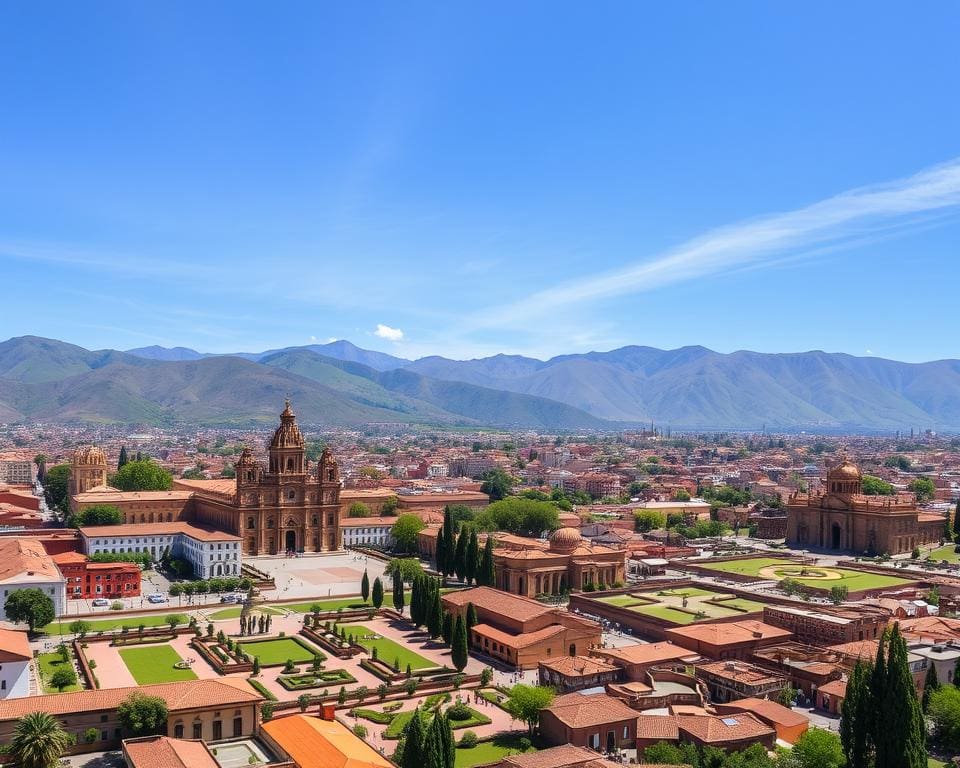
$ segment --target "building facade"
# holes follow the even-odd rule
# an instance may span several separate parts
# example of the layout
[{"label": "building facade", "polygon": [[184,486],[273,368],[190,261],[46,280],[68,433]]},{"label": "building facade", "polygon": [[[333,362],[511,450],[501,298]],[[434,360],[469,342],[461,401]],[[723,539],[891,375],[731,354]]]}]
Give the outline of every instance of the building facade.
[{"label": "building facade", "polygon": [[862,471],[845,458],[841,463],[828,471],[825,483],[826,492],[818,494],[793,494],[787,505],[786,542],[793,547],[876,554],[887,553],[891,555],[911,552],[914,548],[940,541],[944,533],[945,519],[940,514],[920,512],[913,496],[867,496],[862,493]]},{"label": "building facade", "polygon": [[52,559],[66,579],[66,599],[112,598],[137,597],[141,595],[141,572],[137,563],[127,562],[100,563],[93,562],[85,555],[75,552],[64,552],[53,555]]},{"label": "building facade", "polygon": [[30,647],[26,632],[0,628],[0,699],[24,697],[30,694],[30,666],[32,658],[32,651]]}]

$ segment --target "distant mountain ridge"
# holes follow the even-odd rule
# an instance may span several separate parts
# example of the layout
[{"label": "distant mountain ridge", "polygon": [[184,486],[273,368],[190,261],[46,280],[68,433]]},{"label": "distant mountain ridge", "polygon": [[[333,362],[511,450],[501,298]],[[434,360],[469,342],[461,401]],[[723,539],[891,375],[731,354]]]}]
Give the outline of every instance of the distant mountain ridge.
[{"label": "distant mountain ridge", "polygon": [[285,396],[292,400],[303,424],[354,426],[369,423],[426,424],[444,426],[556,429],[603,429],[609,424],[570,406],[536,397],[460,383],[435,380],[412,372],[397,377],[362,364],[326,358],[306,348],[265,354],[262,362],[231,355],[202,356],[198,359],[174,360],[147,359],[122,352],[92,351],[54,340],[23,336],[0,343],[0,421],[106,422],[159,425],[187,424],[240,426],[273,423]]},{"label": "distant mountain ridge", "polygon": [[346,341],[231,355],[214,355],[185,348],[148,347],[122,352],[107,350],[92,351],[46,338],[23,337],[0,343],[0,421],[22,418],[159,421],[181,418],[206,423],[272,418],[276,403],[267,402],[261,415],[258,400],[274,401],[288,392],[302,395],[307,415],[317,423],[356,424],[367,421],[528,427],[548,430],[601,429],[654,422],[678,429],[888,430],[918,428],[960,431],[960,361],[948,359],[916,364],[818,351],[796,353],[716,352],[698,345],[669,350],[633,345],[605,352],[562,355],[543,361],[514,354],[461,361],[434,356],[413,361],[358,347]]}]

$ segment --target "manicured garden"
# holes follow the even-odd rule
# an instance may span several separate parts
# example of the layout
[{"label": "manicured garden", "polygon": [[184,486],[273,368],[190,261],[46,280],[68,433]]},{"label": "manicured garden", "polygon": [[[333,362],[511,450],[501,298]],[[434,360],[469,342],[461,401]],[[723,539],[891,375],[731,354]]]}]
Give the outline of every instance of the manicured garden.
[{"label": "manicured garden", "polygon": [[719,572],[752,576],[759,578],[778,580],[790,578],[805,586],[826,590],[834,586],[846,586],[851,592],[905,585],[911,580],[895,576],[858,571],[846,568],[831,566],[811,566],[792,561],[775,558],[749,558],[722,562],[697,562],[700,567]]},{"label": "manicured garden", "polygon": [[[51,679],[56,671],[62,668],[73,669],[73,656],[71,651],[70,660],[64,662],[58,652],[52,652],[50,653],[42,653],[37,656],[38,667],[43,686],[44,693],[56,693],[61,692],[61,690],[51,684]],[[77,683],[63,688],[62,692],[69,692],[81,690],[82,686],[79,683],[79,675]]]},{"label": "manicured garden", "polygon": [[[117,630],[126,627],[130,630],[137,630],[141,625],[147,628],[154,628],[167,626],[166,618],[169,614],[156,615],[100,620],[89,620],[90,628],[87,634],[93,634]],[[41,629],[41,632],[48,634],[73,634],[68,627],[74,619],[69,620],[65,617],[62,621],[52,622]],[[189,620],[187,616],[182,614],[173,614],[179,616],[181,625],[186,625]]]},{"label": "manicured garden", "polygon": [[[358,609],[366,609],[373,610],[373,605],[369,601],[365,602],[360,595],[346,598],[327,600],[318,600],[309,602],[289,604],[283,604],[282,608],[299,613],[311,613],[314,606],[319,606],[320,611],[330,611]],[[384,596],[383,607],[392,607],[392,591],[385,591]]]},{"label": "manicured garden", "polygon": [[133,648],[124,648],[118,649],[118,653],[137,683],[142,685],[198,679],[196,675],[191,669],[178,669],[174,666],[183,660],[174,649],[167,645],[160,645],[155,647]]},{"label": "manicured garden", "polygon": [[248,654],[251,658],[258,657],[262,666],[284,665],[288,659],[296,663],[304,663],[312,661],[316,655],[326,658],[320,651],[299,638],[289,637],[270,639],[241,641],[239,644],[244,652]]},{"label": "manicured garden", "polygon": [[526,743],[521,743],[522,735],[516,734],[502,734],[489,741],[479,742],[476,746],[468,748],[460,747],[456,748],[455,768],[471,768],[475,766],[496,762],[512,754],[519,754],[526,751],[536,751],[534,747],[528,747],[524,750]]},{"label": "manicured garden", "polygon": [[308,672],[292,675],[281,675],[276,679],[286,690],[299,690],[349,684],[356,682],[356,678],[344,669],[321,670],[317,672]]},{"label": "manicured garden", "polygon": [[[486,725],[491,722],[490,718],[474,709],[467,707],[469,711],[469,717],[461,720],[450,719],[451,729],[458,730]],[[407,710],[396,714],[391,720],[385,731],[385,737],[389,739],[398,739],[415,711]],[[433,718],[431,713],[421,712],[428,720]]]},{"label": "manicured garden", "polygon": [[929,552],[927,559],[932,562],[946,561],[950,563],[960,562],[960,553],[955,552],[956,544],[949,544]]},{"label": "manicured garden", "polygon": [[351,623],[339,625],[345,628],[346,632],[353,635],[355,643],[363,647],[370,653],[376,648],[378,659],[383,662],[392,665],[396,659],[401,670],[405,670],[408,664],[412,670],[433,668],[439,666],[433,662],[392,640],[379,635],[373,630],[362,624],[355,624]]}]

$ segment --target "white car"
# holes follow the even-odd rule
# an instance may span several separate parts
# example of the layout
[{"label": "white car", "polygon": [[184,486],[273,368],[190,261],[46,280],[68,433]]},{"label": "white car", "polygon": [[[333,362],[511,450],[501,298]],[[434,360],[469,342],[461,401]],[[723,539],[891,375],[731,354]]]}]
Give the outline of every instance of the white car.
[{"label": "white car", "polygon": [[165,603],[168,602],[168,598],[166,596],[159,594],[152,594],[147,597],[148,602],[155,604]]},{"label": "white car", "polygon": [[106,607],[110,605],[110,601],[108,599],[100,597],[102,598],[97,598],[92,601],[92,605],[95,607]]}]

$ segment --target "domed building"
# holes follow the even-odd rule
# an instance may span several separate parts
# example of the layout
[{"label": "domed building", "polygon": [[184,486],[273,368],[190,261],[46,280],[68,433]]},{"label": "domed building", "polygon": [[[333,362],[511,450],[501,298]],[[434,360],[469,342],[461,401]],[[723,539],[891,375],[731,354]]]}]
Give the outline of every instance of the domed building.
[{"label": "domed building", "polygon": [[911,552],[915,548],[940,541],[944,533],[945,519],[941,514],[918,510],[913,495],[879,496],[864,495],[862,491],[863,474],[860,468],[844,456],[839,464],[829,469],[823,483],[825,491],[817,494],[795,494],[788,500],[786,541],[791,547],[862,553],[873,555],[885,553],[892,555]]},{"label": "domed building", "polygon": [[498,588],[511,593],[531,597],[560,594],[567,591],[580,591],[591,585],[596,587],[622,584],[625,578],[625,551],[586,542],[576,527],[562,527],[555,531],[547,542],[505,534],[495,534],[494,561]]}]

